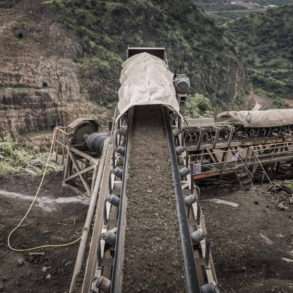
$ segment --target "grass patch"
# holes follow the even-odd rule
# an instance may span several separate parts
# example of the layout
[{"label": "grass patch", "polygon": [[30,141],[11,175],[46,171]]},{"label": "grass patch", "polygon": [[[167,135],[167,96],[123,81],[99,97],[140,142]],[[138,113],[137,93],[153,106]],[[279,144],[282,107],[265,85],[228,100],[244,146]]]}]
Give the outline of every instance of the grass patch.
[{"label": "grass patch", "polygon": [[212,105],[209,99],[206,97],[200,94],[196,94],[193,96],[188,98],[187,102],[186,100],[185,112],[189,117],[193,118],[197,118],[202,116],[209,115],[213,109]]},{"label": "grass patch", "polygon": [[[30,148],[26,146],[21,145],[15,142],[12,138],[8,136],[0,141],[0,175],[5,175],[14,174],[25,173],[37,176],[41,175],[47,160],[48,153],[38,153],[34,151]],[[59,170],[61,168],[53,162],[49,162],[48,173]]]}]

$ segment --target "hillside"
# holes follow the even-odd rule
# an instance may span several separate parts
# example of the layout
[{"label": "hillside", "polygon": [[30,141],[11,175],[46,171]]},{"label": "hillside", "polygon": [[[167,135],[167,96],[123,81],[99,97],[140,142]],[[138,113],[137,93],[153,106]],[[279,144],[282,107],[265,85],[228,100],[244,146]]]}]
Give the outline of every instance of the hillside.
[{"label": "hillside", "polygon": [[172,2],[155,0],[149,1],[109,1],[57,0],[47,1],[51,12],[57,16],[56,20],[76,35],[82,48],[82,52],[78,58],[78,62],[82,64],[83,75],[87,80],[91,89],[91,98],[100,103],[108,104],[116,101],[119,75],[121,62],[125,59],[127,46],[163,46],[167,48],[170,66],[173,71],[180,72],[184,71],[189,74],[192,82],[192,93],[198,92],[209,97],[213,102],[226,105],[242,95],[245,84],[245,72],[235,53],[233,48],[225,39],[223,30],[215,26],[214,21],[202,12],[189,0],[181,1],[177,0]]},{"label": "hillside", "polygon": [[190,76],[192,83],[192,94],[198,93],[209,97],[214,105],[227,107],[235,101],[239,101],[246,88],[246,76],[245,71],[230,43],[225,38],[224,31],[215,25],[214,21],[197,8],[191,0],[170,2],[157,0],[149,1],[106,1],[94,0],[90,1],[76,0],[0,0],[0,136],[8,134],[27,134],[50,130],[57,124],[65,124],[79,116],[94,113],[100,121],[104,122],[111,117],[111,112],[117,100],[117,94],[121,64],[126,57],[127,46],[163,46],[167,48],[170,67],[175,72],[186,72]]},{"label": "hillside", "polygon": [[274,98],[280,104],[282,98],[293,98],[293,86],[292,82],[293,74],[293,21],[292,17],[293,13],[293,6],[287,6],[276,9],[273,9],[261,14],[254,14],[233,22],[229,26],[229,36],[234,38],[234,44],[239,48],[239,53],[247,64],[249,76],[255,88]]},{"label": "hillside", "polygon": [[78,117],[94,113],[99,115],[99,119],[105,121],[106,109],[101,107],[97,108],[88,96],[86,85],[82,84],[80,77],[80,65],[73,61],[79,49],[79,45],[69,33],[63,29],[61,25],[50,19],[47,15],[39,1],[7,1],[1,0],[0,5],[0,138],[4,138],[9,134],[15,137],[19,135],[24,136],[30,141],[32,135],[50,132],[54,126],[67,123]]}]

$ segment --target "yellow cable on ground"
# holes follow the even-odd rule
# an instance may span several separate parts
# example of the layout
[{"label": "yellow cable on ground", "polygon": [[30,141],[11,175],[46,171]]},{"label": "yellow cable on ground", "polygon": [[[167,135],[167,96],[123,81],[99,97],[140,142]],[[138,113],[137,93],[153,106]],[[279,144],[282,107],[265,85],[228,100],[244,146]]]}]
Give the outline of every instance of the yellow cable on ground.
[{"label": "yellow cable on ground", "polygon": [[21,249],[13,247],[11,244],[11,239],[13,235],[22,225],[30,213],[37,200],[41,190],[43,184],[45,179],[49,164],[54,148],[55,144],[56,133],[56,129],[54,129],[52,140],[49,153],[39,185],[32,201],[28,209],[25,214],[15,227],[11,230],[8,236],[7,240],[7,244],[9,249],[15,252],[27,252],[51,248],[58,248],[67,247],[75,244],[79,242],[81,238],[81,237],[69,242],[60,244],[52,244],[42,245],[30,248]]}]

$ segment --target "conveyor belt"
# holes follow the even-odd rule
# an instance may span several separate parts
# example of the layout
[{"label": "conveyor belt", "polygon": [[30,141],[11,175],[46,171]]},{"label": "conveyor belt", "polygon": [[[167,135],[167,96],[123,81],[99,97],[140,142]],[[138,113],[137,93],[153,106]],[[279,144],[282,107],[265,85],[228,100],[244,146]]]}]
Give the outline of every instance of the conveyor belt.
[{"label": "conveyor belt", "polygon": [[199,292],[199,287],[197,282],[191,245],[181,190],[178,173],[175,151],[168,119],[164,110],[157,106],[149,106],[145,107],[136,107],[134,111],[133,120],[129,119],[128,140],[127,153],[124,180],[124,189],[120,211],[117,246],[116,247],[116,258],[113,277],[113,292],[133,293],[138,292],[173,292]]}]

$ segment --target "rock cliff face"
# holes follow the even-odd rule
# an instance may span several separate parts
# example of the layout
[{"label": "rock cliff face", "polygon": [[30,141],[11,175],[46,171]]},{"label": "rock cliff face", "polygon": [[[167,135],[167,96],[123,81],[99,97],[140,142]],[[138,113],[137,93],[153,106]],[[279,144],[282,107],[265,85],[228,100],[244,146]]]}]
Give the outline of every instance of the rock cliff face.
[{"label": "rock cliff face", "polygon": [[0,9],[0,135],[4,136],[9,133],[14,136],[18,134],[27,134],[51,129],[55,126],[65,124],[78,117],[101,112],[103,117],[107,114],[104,108],[99,108],[89,101],[87,89],[81,86],[80,75],[80,66],[72,60],[78,52],[79,48],[73,37],[64,32],[56,23],[51,21],[42,11],[41,7],[29,7],[27,2],[22,2],[12,8],[8,9]]},{"label": "rock cliff face", "polygon": [[41,57],[37,58],[27,57],[22,58],[0,58],[1,69],[0,70],[0,132],[9,132],[22,134],[32,132],[49,129],[53,127],[67,122],[81,114],[87,114],[88,106],[85,100],[81,99],[80,87],[77,75],[77,68],[70,60],[54,58],[45,58]]}]

